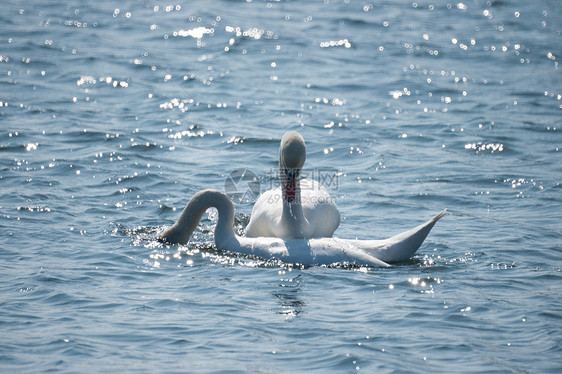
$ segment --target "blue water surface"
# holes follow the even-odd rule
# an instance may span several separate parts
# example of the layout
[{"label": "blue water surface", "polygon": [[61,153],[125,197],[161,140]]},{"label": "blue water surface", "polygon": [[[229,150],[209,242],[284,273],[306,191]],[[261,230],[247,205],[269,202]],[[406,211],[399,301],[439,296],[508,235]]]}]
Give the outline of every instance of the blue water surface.
[{"label": "blue water surface", "polygon": [[[562,155],[561,5],[556,1],[304,1],[27,1],[3,1],[0,22],[0,372],[276,373],[315,372],[411,372],[562,373]],[[221,253],[215,249],[212,234],[217,212],[208,211],[188,246],[164,246],[155,240],[195,192],[208,187],[242,195],[248,188],[246,180],[224,185],[231,173],[245,170],[257,175],[261,192],[275,185],[279,141],[285,130],[298,130],[307,141],[306,173],[325,184],[338,205],[343,220],[335,235],[344,238],[385,238],[413,227],[448,208],[413,259],[390,268],[304,267]],[[236,229],[242,233],[252,209],[251,198],[236,204]]]}]

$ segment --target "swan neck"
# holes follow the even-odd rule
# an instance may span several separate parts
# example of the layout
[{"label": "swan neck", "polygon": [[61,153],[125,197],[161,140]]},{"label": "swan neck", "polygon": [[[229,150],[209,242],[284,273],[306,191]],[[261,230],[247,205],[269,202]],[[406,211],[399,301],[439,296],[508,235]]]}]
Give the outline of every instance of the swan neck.
[{"label": "swan neck", "polygon": [[282,176],[281,181],[283,203],[293,205],[298,204],[300,205],[301,190],[300,186],[300,182],[298,176],[300,171],[292,170],[288,171],[284,170],[281,173]]},{"label": "swan neck", "polygon": [[286,181],[286,185],[282,185],[283,196],[282,213],[281,221],[286,225],[287,233],[284,235],[288,238],[301,238],[305,236],[304,233],[308,224],[308,222],[304,214],[301,202],[301,193],[300,182],[295,176],[293,181]]},{"label": "swan neck", "polygon": [[232,203],[224,193],[213,190],[204,190],[194,195],[188,203],[182,212],[176,223],[162,234],[161,238],[173,243],[186,244],[195,230],[206,210],[210,208],[216,208],[218,211],[218,219],[215,231],[215,241],[218,248],[219,244],[235,236],[233,228],[234,220],[234,207]]}]

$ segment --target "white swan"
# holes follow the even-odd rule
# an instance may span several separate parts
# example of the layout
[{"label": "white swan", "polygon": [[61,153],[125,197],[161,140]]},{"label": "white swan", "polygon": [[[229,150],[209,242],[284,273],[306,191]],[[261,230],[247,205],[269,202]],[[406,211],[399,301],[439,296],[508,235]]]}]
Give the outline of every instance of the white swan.
[{"label": "white swan", "polygon": [[286,239],[331,237],[339,225],[340,221],[340,214],[333,200],[326,189],[319,183],[310,179],[299,179],[300,172],[306,159],[306,146],[303,138],[297,131],[287,131],[281,140],[279,152],[279,173],[281,185],[262,194],[256,202],[252,210],[251,217],[245,233],[245,237],[276,237]]},{"label": "white swan", "polygon": [[267,259],[277,259],[287,263],[296,263],[306,265],[328,265],[336,263],[349,263],[358,265],[379,266],[391,266],[387,263],[407,260],[416,252],[436,222],[445,214],[445,210],[427,222],[415,228],[385,240],[349,240],[334,238],[302,239],[294,239],[284,240],[279,238],[265,237],[252,238],[236,236],[233,231],[234,217],[234,205],[224,193],[214,190],[204,190],[195,194],[188,203],[175,223],[160,235],[161,240],[170,243],[186,244],[199,223],[202,216],[207,209],[213,207],[218,210],[218,219],[215,231],[215,246],[220,250],[261,257]]}]

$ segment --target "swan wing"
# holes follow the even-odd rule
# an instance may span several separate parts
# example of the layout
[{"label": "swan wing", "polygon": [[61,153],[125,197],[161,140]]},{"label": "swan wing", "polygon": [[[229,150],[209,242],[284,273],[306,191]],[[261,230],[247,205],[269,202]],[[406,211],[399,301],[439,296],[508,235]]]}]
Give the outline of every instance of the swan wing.
[{"label": "swan wing", "polygon": [[304,215],[308,223],[308,237],[319,238],[332,237],[335,231],[339,227],[340,221],[340,214],[334,200],[323,185],[311,179],[305,179],[301,181],[301,202]]},{"label": "swan wing", "polygon": [[250,220],[245,230],[245,236],[250,237],[278,237],[275,229],[282,215],[282,194],[280,186],[279,188],[271,189],[261,194],[252,209]]}]

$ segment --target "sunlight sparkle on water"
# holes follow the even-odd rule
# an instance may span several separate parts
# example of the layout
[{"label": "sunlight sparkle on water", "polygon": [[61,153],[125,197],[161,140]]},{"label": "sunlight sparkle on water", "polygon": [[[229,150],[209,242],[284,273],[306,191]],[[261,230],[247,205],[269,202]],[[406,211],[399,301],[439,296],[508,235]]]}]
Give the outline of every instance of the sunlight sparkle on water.
[{"label": "sunlight sparkle on water", "polygon": [[[135,348],[146,371],[172,366],[198,368],[237,372],[247,370],[249,362],[265,371],[328,367],[351,371],[415,371],[429,363],[427,370],[453,372],[460,362],[466,371],[560,372],[556,354],[559,316],[543,312],[556,306],[560,267],[552,264],[558,253],[560,210],[560,115],[562,96],[558,66],[562,53],[555,41],[560,35],[558,2],[546,1],[534,7],[523,1],[391,2],[332,0],[295,2],[242,0],[216,6],[208,2],[76,2],[72,5],[32,0],[4,7],[0,15],[6,30],[0,53],[0,150],[2,154],[0,216],[5,245],[1,253],[10,264],[0,286],[20,293],[4,301],[7,334],[11,336],[5,371],[17,371],[21,365],[78,373],[84,365],[68,358],[88,341],[92,366],[111,356],[118,374],[131,362],[127,347]],[[265,176],[268,169],[276,170],[279,139],[288,129],[297,129],[306,138],[309,168],[328,168],[337,185],[329,192],[338,203],[342,221],[335,236],[364,239],[389,237],[447,207],[451,212],[435,227],[413,259],[384,268],[339,265],[308,267],[217,251],[213,234],[219,216],[215,209],[202,219],[188,245],[169,245],[157,238],[177,218],[191,195],[205,188],[223,188],[225,175],[240,166]],[[234,231],[241,236],[251,216],[252,204],[235,205]],[[73,328],[94,321],[110,333]],[[219,332],[222,340],[210,350],[198,349],[198,342],[215,341]],[[28,348],[31,337],[50,337],[55,326],[59,337],[35,340],[31,352]],[[258,333],[248,335],[247,315]],[[84,300],[95,300],[86,315]],[[271,175],[262,180],[276,188]],[[25,301],[28,313],[18,313]],[[533,340],[535,352],[524,344]]]},{"label": "sunlight sparkle on water", "polygon": [[173,33],[173,36],[190,37],[197,39],[201,39],[205,35],[213,35],[214,31],[214,28],[207,28],[202,26],[191,29],[185,30],[186,29],[181,29]]},{"label": "sunlight sparkle on water", "polygon": [[503,152],[504,148],[503,144],[499,143],[495,143],[483,144],[482,142],[478,142],[476,143],[471,143],[465,144],[465,149],[469,150],[470,149],[475,150],[477,154],[478,153],[482,151],[490,151],[491,153],[498,152]]},{"label": "sunlight sparkle on water", "polygon": [[346,48],[351,48],[351,43],[347,40],[349,39],[342,39],[340,40],[335,40],[325,41],[320,43],[320,47],[323,48],[334,47],[343,46]]}]

